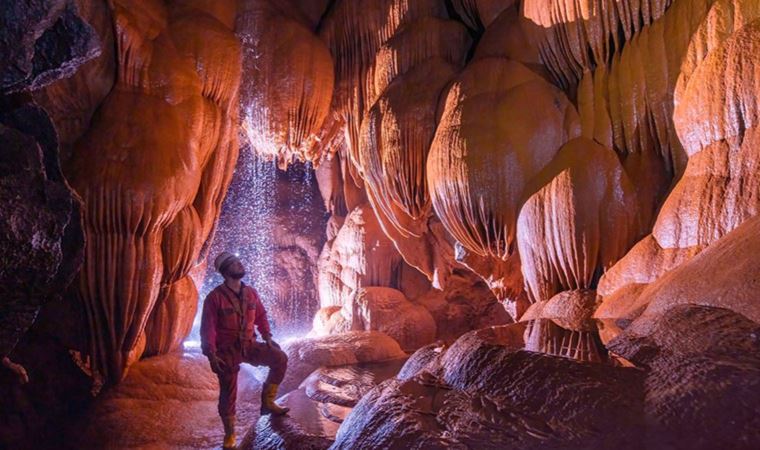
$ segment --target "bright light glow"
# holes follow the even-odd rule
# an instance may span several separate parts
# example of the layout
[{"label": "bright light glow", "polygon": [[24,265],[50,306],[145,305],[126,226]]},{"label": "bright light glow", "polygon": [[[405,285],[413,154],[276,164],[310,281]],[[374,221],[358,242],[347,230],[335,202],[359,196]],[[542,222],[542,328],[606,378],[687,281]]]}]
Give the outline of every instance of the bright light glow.
[{"label": "bright light glow", "polygon": [[[200,319],[204,299],[210,291],[223,282],[223,278],[215,271],[211,262],[222,251],[232,251],[245,266],[247,274],[243,281],[256,288],[268,312],[271,326],[278,341],[291,328],[310,328],[312,313],[306,323],[296,323],[297,319],[303,322],[303,309],[310,307],[300,300],[302,293],[296,288],[284,294],[276,291],[277,277],[275,230],[278,206],[278,172],[275,161],[268,161],[257,154],[253,148],[265,148],[271,142],[258,142],[250,137],[259,135],[250,132],[254,127],[252,122],[267,114],[267,111],[254,111],[251,98],[259,87],[253,85],[252,78],[242,82],[240,100],[243,106],[242,123],[249,138],[247,143],[241,142],[240,154],[231,183],[222,207],[214,240],[208,253],[209,265],[198,288],[198,307],[192,329],[184,344],[186,348],[198,348],[200,339]],[[298,182],[292,183],[289,195],[289,208],[293,213],[294,219],[309,216],[303,212],[312,205],[315,179],[313,168],[309,164],[299,170],[292,170],[279,175]],[[255,64],[258,58],[255,42],[256,34],[243,23],[239,33],[243,46],[244,65]],[[271,314],[276,310],[283,311],[283,303],[287,309],[284,314]]]},{"label": "bright light glow", "polygon": [[187,340],[183,342],[183,348],[187,350],[188,349],[199,349],[201,346],[201,342],[198,340]]}]

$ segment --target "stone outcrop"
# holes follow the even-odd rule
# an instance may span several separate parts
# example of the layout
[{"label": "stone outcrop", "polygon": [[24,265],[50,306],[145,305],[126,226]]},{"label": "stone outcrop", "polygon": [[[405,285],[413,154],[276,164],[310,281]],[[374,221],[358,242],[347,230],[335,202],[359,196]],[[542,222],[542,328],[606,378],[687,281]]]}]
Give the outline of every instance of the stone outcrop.
[{"label": "stone outcrop", "polygon": [[[719,446],[730,448],[751,448],[760,442],[758,427],[758,410],[760,401],[760,325],[741,315],[722,308],[688,305],[677,305],[661,315],[641,317],[609,344],[610,349],[647,370],[644,393],[644,412],[648,425],[644,442],[645,446],[684,448],[712,448]],[[716,421],[714,417],[730,417],[729,421]]]},{"label": "stone outcrop", "polygon": [[351,364],[391,360],[407,356],[394,339],[379,331],[352,331],[338,335],[331,335],[320,337],[296,339],[283,345],[283,349],[289,356],[289,365],[285,380],[281,383],[281,393],[286,393],[297,388],[313,371],[320,367],[330,367]]},{"label": "stone outcrop", "polygon": [[[427,448],[459,447],[464,448],[535,448],[542,445],[557,448],[598,448],[613,444],[627,448],[635,446],[635,430],[639,423],[641,406],[639,402],[643,386],[641,374],[636,370],[585,363],[518,350],[521,345],[521,325],[512,325],[466,334],[449,348],[429,356],[412,356],[398,378],[386,381],[365,395],[344,422],[332,448],[423,446]],[[435,347],[425,347],[417,353],[435,352]]]}]

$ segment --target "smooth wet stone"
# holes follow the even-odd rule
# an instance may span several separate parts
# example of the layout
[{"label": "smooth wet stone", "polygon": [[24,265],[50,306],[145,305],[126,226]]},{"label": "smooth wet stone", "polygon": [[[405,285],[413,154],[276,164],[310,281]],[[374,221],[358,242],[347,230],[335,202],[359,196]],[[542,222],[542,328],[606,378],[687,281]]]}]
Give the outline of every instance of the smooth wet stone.
[{"label": "smooth wet stone", "polygon": [[294,450],[309,450],[326,449],[332,444],[339,425],[323,415],[321,404],[310,399],[303,389],[297,389],[280,398],[277,402],[282,406],[291,408],[289,414],[285,416],[264,416],[260,418],[255,427],[251,429],[240,444],[238,448],[242,450],[277,450],[281,449]]},{"label": "smooth wet stone", "polygon": [[[62,441],[71,449],[168,449],[205,450],[220,447],[223,439],[223,427],[217,412],[218,388],[217,378],[211,371],[206,357],[198,352],[176,352],[166,355],[142,360],[131,367],[126,379],[117,387],[99,396],[88,411],[72,423]],[[246,366],[242,366],[238,379],[237,426],[238,440],[255,422],[259,417],[260,395],[260,385]]]},{"label": "smooth wet stone", "polygon": [[335,367],[322,367],[316,370],[303,382],[301,386],[312,400],[349,407],[353,407],[360,400],[363,395],[386,379],[396,376],[407,359],[402,358],[385,362],[360,364]]}]

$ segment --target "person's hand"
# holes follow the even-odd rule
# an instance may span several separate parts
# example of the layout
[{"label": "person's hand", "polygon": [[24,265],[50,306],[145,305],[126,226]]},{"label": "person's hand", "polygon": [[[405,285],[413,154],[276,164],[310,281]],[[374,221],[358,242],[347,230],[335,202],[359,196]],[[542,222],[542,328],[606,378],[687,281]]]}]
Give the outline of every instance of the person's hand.
[{"label": "person's hand", "polygon": [[214,353],[210,353],[208,357],[211,368],[214,373],[222,373],[227,366],[225,362]]},{"label": "person's hand", "polygon": [[281,349],[281,348],[278,343],[273,340],[272,336],[265,336],[264,339],[267,345],[270,349]]},{"label": "person's hand", "polygon": [[25,384],[29,382],[28,373],[22,365],[13,362],[7,357],[2,358],[2,364],[11,371],[17,376],[20,384]]}]

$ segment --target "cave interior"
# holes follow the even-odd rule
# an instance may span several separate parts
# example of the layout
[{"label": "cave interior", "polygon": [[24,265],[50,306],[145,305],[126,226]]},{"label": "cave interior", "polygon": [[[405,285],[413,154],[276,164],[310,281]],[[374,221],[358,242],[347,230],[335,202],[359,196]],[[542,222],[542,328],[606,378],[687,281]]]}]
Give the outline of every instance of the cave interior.
[{"label": "cave interior", "polygon": [[[239,449],[759,449],[760,437],[760,0],[2,0],[0,9],[0,449],[217,449],[230,438]],[[264,414],[270,369],[243,364],[236,375],[237,422],[221,420],[220,386],[204,332],[205,302],[229,281],[214,258],[229,251],[247,268],[243,281],[259,295],[278,351],[287,356],[287,369],[275,397],[288,415]]]}]

